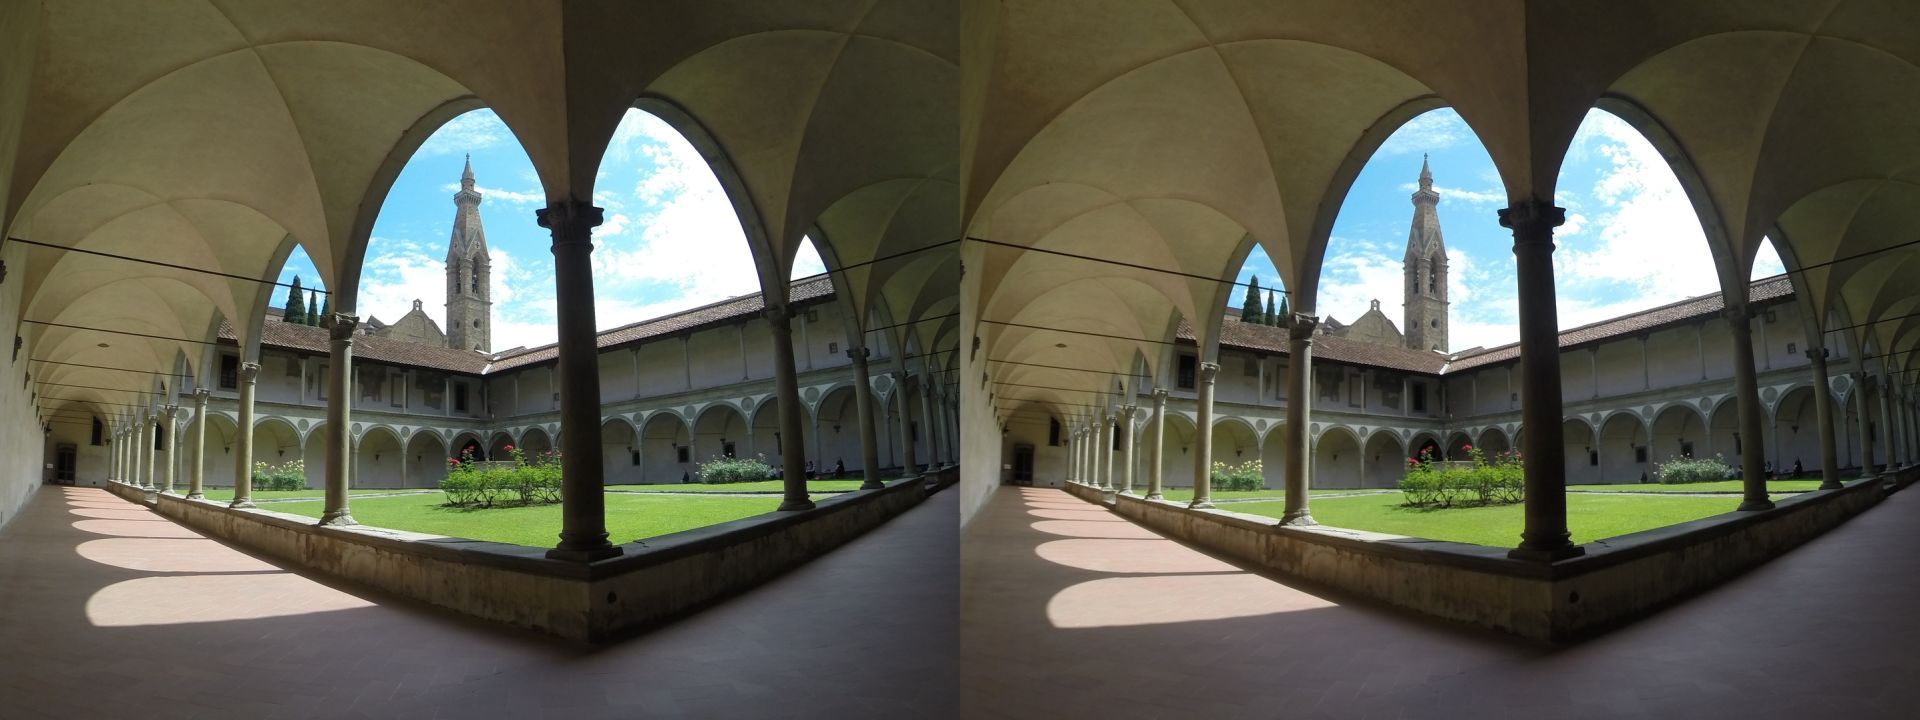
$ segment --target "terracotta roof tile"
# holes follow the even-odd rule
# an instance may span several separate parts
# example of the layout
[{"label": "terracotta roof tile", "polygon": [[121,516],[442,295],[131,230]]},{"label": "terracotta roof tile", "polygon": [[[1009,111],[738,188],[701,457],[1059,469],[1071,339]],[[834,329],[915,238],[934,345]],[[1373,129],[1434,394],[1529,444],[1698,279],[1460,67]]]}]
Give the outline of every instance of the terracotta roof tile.
[{"label": "terracotta roof tile", "polygon": [[[1655,329],[1666,325],[1717,314],[1724,309],[1724,298],[1718,292],[1679,301],[1645,311],[1565,330],[1560,333],[1559,346],[1564,348]],[[1518,359],[1519,355],[1518,343],[1457,355],[1447,369],[1452,372]],[[1750,302],[1759,303],[1775,301],[1791,297],[1794,291],[1788,276],[1782,276],[1753,283],[1749,289]]]},{"label": "terracotta roof tile", "polygon": [[[557,347],[517,348],[493,356],[380,336],[361,334],[355,336],[354,357],[358,359],[472,375],[484,375],[557,359]],[[764,307],[762,296],[755,293],[601,332],[596,347],[603,348],[679,333],[758,314]],[[330,351],[327,329],[287,323],[271,319],[263,324],[261,346],[324,355]],[[793,304],[807,304],[833,297],[834,289],[829,278],[822,276],[794,283],[788,293]],[[223,320],[218,337],[229,345],[237,339],[232,327]]]}]

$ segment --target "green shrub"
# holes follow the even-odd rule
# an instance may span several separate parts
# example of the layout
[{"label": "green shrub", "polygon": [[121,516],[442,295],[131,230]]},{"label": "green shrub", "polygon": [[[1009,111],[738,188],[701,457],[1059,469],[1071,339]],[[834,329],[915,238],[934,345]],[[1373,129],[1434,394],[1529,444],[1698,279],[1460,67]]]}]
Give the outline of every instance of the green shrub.
[{"label": "green shrub", "polygon": [[1413,507],[1446,508],[1450,507],[1509,504],[1525,501],[1524,474],[1520,455],[1516,452],[1500,453],[1490,460],[1478,449],[1467,446],[1470,459],[1467,464],[1451,463],[1436,464],[1428,452],[1416,458],[1408,458],[1408,468],[1399,485],[1404,495],[1404,504]]},{"label": "green shrub", "polygon": [[1656,481],[1663,484],[1678,484],[1719,481],[1727,479],[1730,467],[1717,459],[1683,457],[1664,463],[1655,464]]},{"label": "green shrub", "polygon": [[252,475],[252,490],[302,490],[307,488],[303,460],[295,459],[276,466],[265,462],[256,462]]},{"label": "green shrub", "polygon": [[1254,459],[1237,465],[1232,465],[1222,462],[1213,463],[1210,475],[1210,489],[1220,491],[1247,491],[1264,489],[1264,479],[1261,460]]},{"label": "green shrub", "polygon": [[761,458],[736,458],[720,457],[698,464],[696,474],[700,482],[706,484],[725,484],[766,481],[772,478],[772,468]]},{"label": "green shrub", "polygon": [[450,506],[482,508],[560,503],[561,471],[560,454],[550,452],[540,454],[529,460],[521,450],[511,446],[506,446],[513,459],[511,463],[476,463],[467,452],[460,458],[449,458],[449,474],[440,484]]}]

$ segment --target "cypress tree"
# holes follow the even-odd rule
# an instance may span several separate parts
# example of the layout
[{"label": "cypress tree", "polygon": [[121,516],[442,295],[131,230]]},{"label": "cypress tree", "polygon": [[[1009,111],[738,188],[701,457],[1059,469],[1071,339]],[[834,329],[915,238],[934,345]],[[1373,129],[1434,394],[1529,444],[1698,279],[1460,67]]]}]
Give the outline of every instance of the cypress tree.
[{"label": "cypress tree", "polygon": [[1280,324],[1279,317],[1275,310],[1274,295],[1273,291],[1268,289],[1265,314],[1265,324],[1272,326],[1276,326]]},{"label": "cypress tree", "polygon": [[1262,309],[1257,276],[1250,276],[1247,292],[1244,300],[1240,319],[1242,322],[1257,323],[1262,322]]},{"label": "cypress tree", "polygon": [[1285,326],[1290,315],[1290,311],[1287,298],[1283,296],[1280,301],[1279,314],[1276,320],[1276,325]]},{"label": "cypress tree", "polygon": [[317,300],[317,293],[310,291],[305,319],[305,324],[312,326],[318,326],[320,319],[319,310]]},{"label": "cypress tree", "polygon": [[318,324],[325,327],[331,327],[331,323],[333,312],[333,308],[330,294],[328,298],[323,304],[320,318]]},{"label": "cypress tree", "polygon": [[292,283],[285,301],[283,313],[283,321],[291,323],[304,324],[306,313],[303,303],[303,296],[301,279],[297,275]]}]

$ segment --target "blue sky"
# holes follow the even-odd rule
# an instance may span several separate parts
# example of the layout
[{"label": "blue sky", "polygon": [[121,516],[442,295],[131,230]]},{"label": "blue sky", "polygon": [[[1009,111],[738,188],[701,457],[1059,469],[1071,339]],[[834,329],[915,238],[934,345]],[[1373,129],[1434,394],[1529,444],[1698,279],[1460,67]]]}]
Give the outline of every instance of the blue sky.
[{"label": "blue sky", "polygon": [[[1517,342],[1517,308],[1511,232],[1498,226],[1496,212],[1506,200],[1490,157],[1464,122],[1449,108],[1416,117],[1389,138],[1359,174],[1332,229],[1318,297],[1319,313],[1350,322],[1366,311],[1373,298],[1398,326],[1401,318],[1403,256],[1413,209],[1409,197],[1415,188],[1423,153],[1429,153],[1435,187],[1442,197],[1438,210],[1449,257],[1450,345],[1454,351]],[[1595,110],[1584,120],[1559,177],[1557,204],[1568,210],[1568,222],[1556,232],[1556,281],[1560,327],[1570,328],[1720,290],[1702,228],[1671,169],[1643,136],[1615,116]],[[1239,276],[1258,275],[1263,287],[1279,282],[1271,261],[1257,246]],[[1784,268],[1769,244],[1755,263],[1753,278],[1781,273]],[[1229,303],[1236,308],[1242,297],[1236,292]]]},{"label": "blue sky", "polygon": [[[444,262],[455,208],[452,201],[466,154],[471,153],[477,186],[483,196],[481,214],[492,258],[493,350],[554,342],[555,294],[549,234],[534,223],[534,210],[544,205],[544,195],[530,161],[499,118],[484,108],[455,118],[428,139],[399,175],[375,224],[362,275],[358,313],[391,322],[406,314],[415,298],[444,330]],[[635,109],[620,124],[597,178],[595,204],[606,209],[606,221],[595,233],[596,321],[603,330],[760,290],[743,232],[716,178],[695,149],[669,125]],[[308,285],[319,277],[306,253],[296,250],[281,273],[282,283],[299,274]],[[793,277],[822,273],[824,266],[810,245],[800,250]]]}]

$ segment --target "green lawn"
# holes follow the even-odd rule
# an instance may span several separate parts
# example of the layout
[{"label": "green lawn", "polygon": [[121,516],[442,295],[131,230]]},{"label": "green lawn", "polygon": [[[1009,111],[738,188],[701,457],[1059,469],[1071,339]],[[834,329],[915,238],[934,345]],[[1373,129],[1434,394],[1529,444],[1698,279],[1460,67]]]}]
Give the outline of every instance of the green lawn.
[{"label": "green lawn", "polygon": [[[1517,546],[1524,523],[1522,504],[1436,510],[1405,508],[1399,493],[1316,500],[1311,505],[1312,516],[1323,525],[1431,539],[1501,547]],[[1705,496],[1610,496],[1599,494],[1568,494],[1568,523],[1575,543],[1584,543],[1734,511],[1737,497]],[[1284,502],[1235,503],[1222,509],[1279,518],[1284,512]]]},{"label": "green lawn", "polygon": [[[1214,491],[1210,494],[1214,500],[1234,500],[1258,498],[1266,498],[1285,499],[1285,489],[1269,489],[1249,491]],[[1163,489],[1163,498],[1172,501],[1192,501],[1193,491],[1188,487]],[[1380,492],[1380,489],[1310,489],[1309,497],[1317,497],[1327,495],[1341,495],[1359,492]],[[1136,485],[1135,492],[1144,495],[1146,488]]]},{"label": "green lawn", "polygon": [[[313,489],[273,491],[255,490],[250,494],[255,501],[268,500],[278,500],[292,498],[324,498],[325,494],[324,489]],[[349,492],[350,497],[393,495],[399,493],[427,491],[431,488],[417,488],[413,489],[354,489]],[[204,488],[204,494],[209,500],[231,501],[233,497],[233,489],[229,487]],[[188,488],[183,486],[176,486],[176,492],[183,495],[187,492]]]},{"label": "green lawn", "polygon": [[[1723,493],[1740,494],[1743,489],[1743,482],[1739,480],[1679,484],[1639,483],[1580,485],[1570,485],[1567,489],[1571,491],[1598,492],[1712,493]],[[1770,493],[1801,493],[1817,489],[1821,481],[1817,479],[1807,480],[1773,480],[1766,485]]]},{"label": "green lawn", "polygon": [[[349,505],[354,518],[363,525],[536,547],[554,546],[561,526],[561,505],[462,510],[445,507],[443,494],[425,494],[354,499]],[[696,528],[774,511],[781,501],[777,496],[712,497],[652,496],[640,493],[606,493],[606,517],[611,541],[617,544]],[[324,510],[323,501],[273,503],[264,509],[318,518]]]},{"label": "green lawn", "polygon": [[[771,480],[769,481],[722,484],[678,483],[639,485],[617,485],[607,487],[609,492],[642,493],[655,492],[690,493],[781,493],[784,489],[783,481]],[[859,480],[815,480],[808,483],[808,491],[830,493],[857,490],[863,481]]]}]

